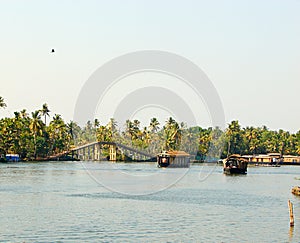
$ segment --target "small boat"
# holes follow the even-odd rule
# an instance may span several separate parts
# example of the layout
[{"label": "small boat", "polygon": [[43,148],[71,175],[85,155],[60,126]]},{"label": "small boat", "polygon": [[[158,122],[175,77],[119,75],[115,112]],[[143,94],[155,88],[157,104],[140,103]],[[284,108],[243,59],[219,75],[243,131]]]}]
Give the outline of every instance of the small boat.
[{"label": "small boat", "polygon": [[225,174],[246,174],[247,172],[247,167],[248,163],[247,159],[246,159],[239,155],[235,154],[234,154],[223,160],[223,170]]},{"label": "small boat", "polygon": [[157,166],[160,167],[164,167],[183,168],[188,168],[190,165],[190,155],[187,153],[183,151],[163,151],[157,155]]},{"label": "small boat", "polygon": [[6,154],[5,156],[3,155],[0,156],[0,162],[6,162],[4,163],[11,162],[20,162],[21,160],[19,154]]},{"label": "small boat", "polygon": [[294,195],[300,196],[300,187],[298,186],[294,186],[291,191]]}]

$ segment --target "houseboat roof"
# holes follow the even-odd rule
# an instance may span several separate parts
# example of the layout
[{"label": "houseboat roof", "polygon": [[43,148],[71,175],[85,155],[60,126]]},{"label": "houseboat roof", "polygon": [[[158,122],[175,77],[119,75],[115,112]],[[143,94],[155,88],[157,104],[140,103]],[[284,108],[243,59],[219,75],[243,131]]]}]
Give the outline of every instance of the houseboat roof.
[{"label": "houseboat roof", "polygon": [[244,155],[241,157],[248,158],[270,158],[274,156],[280,156],[280,154],[274,153],[270,153],[268,154],[260,154],[248,155]]},{"label": "houseboat roof", "polygon": [[268,158],[271,156],[267,154],[257,154],[259,155],[255,155],[254,157],[259,158]]},{"label": "houseboat roof", "polygon": [[254,156],[252,155],[244,155],[241,157],[246,158],[252,158]]},{"label": "houseboat roof", "polygon": [[291,155],[283,155],[283,158],[299,158],[299,156]]},{"label": "houseboat roof", "polygon": [[189,154],[184,151],[177,151],[173,150],[175,151],[164,151],[158,154],[158,156],[165,155],[167,155],[173,157],[187,157],[191,155]]},{"label": "houseboat roof", "polygon": [[282,154],[278,153],[267,153],[267,155],[272,156],[280,156]]},{"label": "houseboat roof", "polygon": [[237,159],[241,160],[248,161],[247,159],[238,154],[233,154],[231,155],[224,160],[233,159]]}]

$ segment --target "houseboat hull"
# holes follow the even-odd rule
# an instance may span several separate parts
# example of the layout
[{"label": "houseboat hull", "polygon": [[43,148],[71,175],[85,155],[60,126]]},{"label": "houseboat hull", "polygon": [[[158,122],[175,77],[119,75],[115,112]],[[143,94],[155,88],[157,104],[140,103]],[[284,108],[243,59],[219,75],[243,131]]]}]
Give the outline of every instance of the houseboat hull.
[{"label": "houseboat hull", "polygon": [[157,165],[157,167],[160,167],[158,168],[163,167],[169,167],[170,164],[168,163],[164,163],[158,162]]},{"label": "houseboat hull", "polygon": [[223,170],[225,174],[247,174],[247,170],[238,168],[224,168]]}]

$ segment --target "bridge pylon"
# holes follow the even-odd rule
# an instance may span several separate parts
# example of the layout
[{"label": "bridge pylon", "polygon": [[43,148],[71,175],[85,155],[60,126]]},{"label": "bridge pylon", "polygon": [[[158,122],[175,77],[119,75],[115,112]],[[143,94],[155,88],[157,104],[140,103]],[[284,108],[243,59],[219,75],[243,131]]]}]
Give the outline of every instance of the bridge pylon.
[{"label": "bridge pylon", "polygon": [[115,144],[111,144],[110,146],[109,144],[109,154],[110,158],[109,156],[110,159],[108,160],[112,161],[116,161],[116,154],[117,156],[116,149],[116,145]]}]

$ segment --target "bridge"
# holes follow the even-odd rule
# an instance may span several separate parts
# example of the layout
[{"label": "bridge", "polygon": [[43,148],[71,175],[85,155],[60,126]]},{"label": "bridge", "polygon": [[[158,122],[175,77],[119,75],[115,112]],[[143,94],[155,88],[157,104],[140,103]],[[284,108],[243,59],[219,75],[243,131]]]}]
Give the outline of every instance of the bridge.
[{"label": "bridge", "polygon": [[[125,156],[125,155],[135,161],[155,161],[156,157],[152,155],[134,148],[115,142],[94,142],[87,144],[71,149],[70,153],[68,154],[72,153],[72,157],[75,159],[82,160],[87,160],[100,161],[104,159],[108,159],[110,161],[116,161],[117,159],[117,151],[118,151]],[[109,154],[108,158],[104,158],[102,154],[102,150],[104,145],[108,145],[109,147]]]}]

